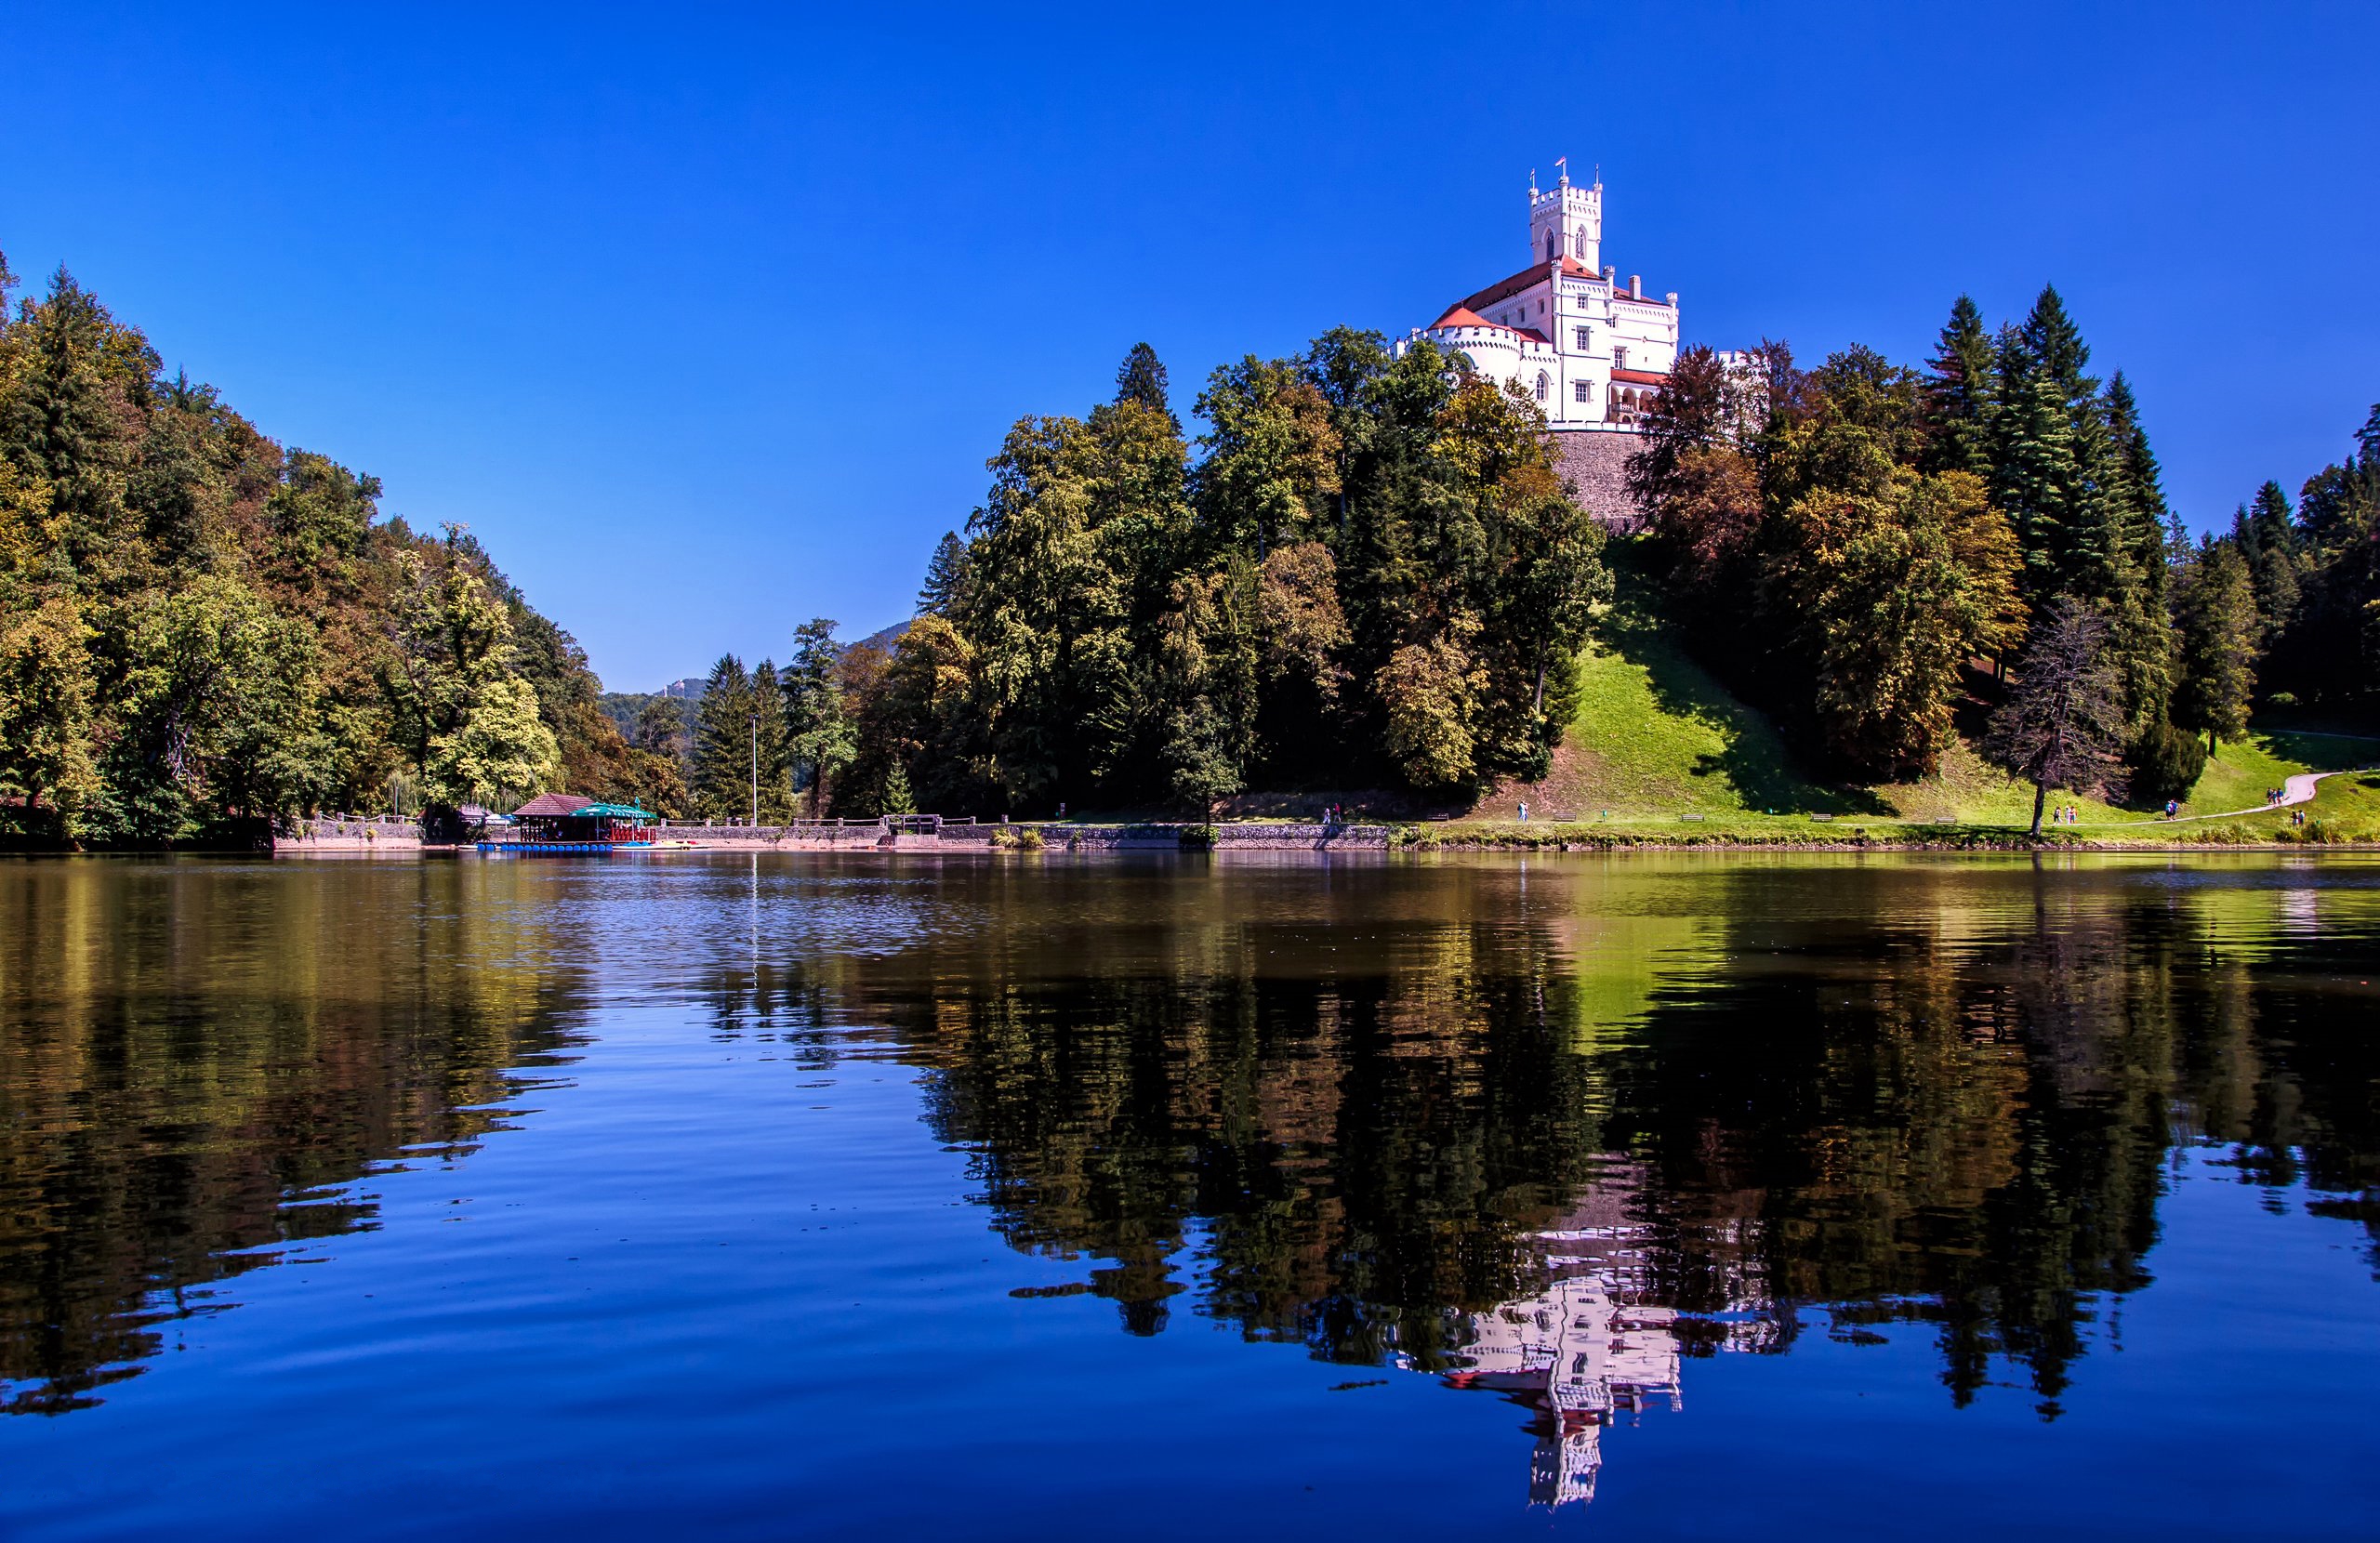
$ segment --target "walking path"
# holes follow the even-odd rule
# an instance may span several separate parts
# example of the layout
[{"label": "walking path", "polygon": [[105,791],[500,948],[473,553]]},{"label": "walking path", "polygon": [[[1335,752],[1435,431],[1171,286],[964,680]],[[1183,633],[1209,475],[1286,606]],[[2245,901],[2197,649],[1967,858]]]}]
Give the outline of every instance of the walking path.
[{"label": "walking path", "polygon": [[2111,822],[2089,822],[2063,828],[2133,828],[2146,824],[2173,824],[2195,821],[2216,820],[2254,815],[2313,801],[2318,783],[2329,776],[2359,774],[2355,770],[2347,770],[2310,773],[2291,774],[2286,777],[2281,796],[2278,800],[2242,810],[2177,816],[2169,820],[2161,815],[2140,820]]}]

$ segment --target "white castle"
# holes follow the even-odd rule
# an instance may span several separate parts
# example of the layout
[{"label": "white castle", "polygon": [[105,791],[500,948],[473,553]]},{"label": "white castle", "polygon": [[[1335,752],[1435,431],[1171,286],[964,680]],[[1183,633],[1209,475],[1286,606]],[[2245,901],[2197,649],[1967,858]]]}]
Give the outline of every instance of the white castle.
[{"label": "white castle", "polygon": [[1629,429],[1669,376],[1680,338],[1678,295],[1647,296],[1637,274],[1621,284],[1614,268],[1601,265],[1603,185],[1575,187],[1564,170],[1553,190],[1527,189],[1531,266],[1457,302],[1428,326],[1415,329],[1396,346],[1400,354],[1422,337],[1465,357],[1481,376],[1518,384],[1542,406],[1550,427],[1557,431]]}]

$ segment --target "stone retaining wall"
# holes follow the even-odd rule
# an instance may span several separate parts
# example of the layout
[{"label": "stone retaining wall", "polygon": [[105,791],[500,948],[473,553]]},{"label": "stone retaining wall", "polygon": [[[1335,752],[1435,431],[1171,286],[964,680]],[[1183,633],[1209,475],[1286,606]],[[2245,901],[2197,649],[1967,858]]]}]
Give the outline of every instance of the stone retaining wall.
[{"label": "stone retaining wall", "polygon": [[1047,851],[1215,851],[1386,850],[1390,832],[1386,825],[1270,823],[1222,824],[1211,827],[1170,824],[1104,825],[1054,824],[1027,827],[1038,831]]},{"label": "stone retaining wall", "polygon": [[828,850],[873,849],[879,845],[885,832],[875,824],[843,825],[819,824],[784,825],[701,825],[673,823],[654,832],[657,840],[692,842],[699,845],[747,849]]},{"label": "stone retaining wall", "polygon": [[298,822],[288,830],[275,833],[272,845],[273,851],[383,851],[406,854],[417,853],[421,847],[419,824],[410,819],[377,818],[357,819],[330,817]]},{"label": "stone retaining wall", "polygon": [[[660,840],[689,842],[707,850],[945,852],[981,852],[1017,846],[1030,832],[1044,851],[1317,851],[1387,849],[1389,825],[1306,823],[1222,824],[1211,827],[1171,823],[1090,824],[1023,823],[944,825],[939,832],[899,831],[888,845],[879,824],[722,825],[672,824],[654,832]],[[423,849],[418,826],[408,821],[385,820],[306,822],[274,839],[276,852],[370,851],[416,854]]]},{"label": "stone retaining wall", "polygon": [[1642,437],[1633,432],[1607,430],[1575,430],[1554,435],[1560,455],[1558,473],[1574,486],[1577,504],[1616,535],[1641,532],[1646,522],[1643,509],[1628,494],[1625,483],[1626,458],[1643,444]]}]

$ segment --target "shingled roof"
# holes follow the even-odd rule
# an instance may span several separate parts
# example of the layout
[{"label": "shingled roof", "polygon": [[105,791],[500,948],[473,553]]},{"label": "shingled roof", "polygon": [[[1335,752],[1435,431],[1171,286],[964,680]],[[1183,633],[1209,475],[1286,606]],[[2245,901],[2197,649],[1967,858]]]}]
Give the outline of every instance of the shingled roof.
[{"label": "shingled roof", "polygon": [[594,800],[585,797],[563,793],[544,793],[513,811],[514,817],[532,816],[562,816],[576,813],[590,807]]}]

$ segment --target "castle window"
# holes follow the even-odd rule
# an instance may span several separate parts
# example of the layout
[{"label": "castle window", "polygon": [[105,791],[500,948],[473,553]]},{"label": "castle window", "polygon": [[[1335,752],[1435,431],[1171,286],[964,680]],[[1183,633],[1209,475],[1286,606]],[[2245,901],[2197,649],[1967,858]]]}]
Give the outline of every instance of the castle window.
[{"label": "castle window", "polygon": [[1588,254],[1588,233],[1586,228],[1581,226],[1577,232],[1575,256],[1582,260]]},{"label": "castle window", "polygon": [[1590,350],[1592,336],[1591,329],[1585,326],[1579,326],[1574,329],[1575,347],[1578,351],[1584,352]]},{"label": "castle window", "polygon": [[1580,379],[1574,382],[1574,402],[1587,403],[1592,402],[1591,381]]},{"label": "castle window", "polygon": [[1542,372],[1539,372],[1536,381],[1535,394],[1538,401],[1544,402],[1548,400],[1550,391],[1550,382],[1548,376]]},{"label": "castle window", "polygon": [[1613,368],[1618,369],[1623,369],[1628,367],[1628,349],[1623,346],[1614,347],[1613,353]]}]

